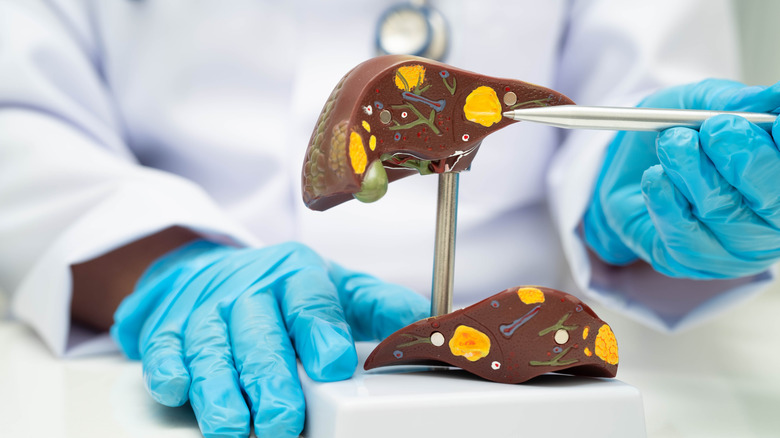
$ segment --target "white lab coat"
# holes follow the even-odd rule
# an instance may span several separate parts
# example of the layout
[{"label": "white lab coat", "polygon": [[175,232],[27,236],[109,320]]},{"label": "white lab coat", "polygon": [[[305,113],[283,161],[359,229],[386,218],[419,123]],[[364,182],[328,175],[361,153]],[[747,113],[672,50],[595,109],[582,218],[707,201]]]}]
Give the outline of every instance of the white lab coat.
[{"label": "white lab coat", "polygon": [[[352,67],[372,55],[377,17],[397,1],[140,0],[0,0],[0,288],[11,294],[12,314],[30,324],[56,354],[89,350],[69,324],[70,265],[90,259],[146,235],[174,225],[186,226],[209,238],[244,245],[265,245],[300,239],[331,260],[429,294],[431,277],[436,177],[410,177],[390,185],[387,196],[376,204],[347,203],[323,213],[306,210],[300,198],[300,174],[304,152],[317,115],[335,83]],[[665,279],[641,264],[626,268],[610,268],[588,256],[577,231],[611,132],[566,132],[522,123],[487,138],[470,171],[461,177],[455,288],[456,305],[469,303],[514,285],[535,284],[564,287],[577,294],[597,297],[660,328],[679,327],[767,281],[769,274],[735,281],[695,282]],[[448,21],[452,33],[448,63],[492,76],[517,78],[563,91],[580,104],[633,105],[654,89],[710,76],[735,77],[737,62],[729,5],[724,1],[491,1],[434,1]],[[573,276],[565,269],[564,252]]]}]

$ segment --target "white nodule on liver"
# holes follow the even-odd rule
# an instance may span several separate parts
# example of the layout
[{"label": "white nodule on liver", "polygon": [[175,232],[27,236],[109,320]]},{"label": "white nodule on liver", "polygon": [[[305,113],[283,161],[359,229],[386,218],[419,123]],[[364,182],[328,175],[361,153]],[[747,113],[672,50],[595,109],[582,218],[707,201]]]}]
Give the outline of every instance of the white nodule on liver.
[{"label": "white nodule on liver", "polygon": [[557,344],[564,344],[569,341],[569,336],[568,331],[567,331],[563,329],[558,329],[554,335],[554,339]]}]

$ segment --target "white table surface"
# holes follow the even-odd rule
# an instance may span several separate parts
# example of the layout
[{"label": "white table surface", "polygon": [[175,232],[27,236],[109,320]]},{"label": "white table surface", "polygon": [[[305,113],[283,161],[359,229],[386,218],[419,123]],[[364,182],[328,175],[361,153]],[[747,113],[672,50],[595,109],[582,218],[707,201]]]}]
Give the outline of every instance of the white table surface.
[{"label": "white table surface", "polygon": [[[596,307],[596,312],[613,327],[620,345],[620,365],[618,378],[639,389],[643,394],[648,437],[780,437],[780,288],[777,284],[767,292],[721,317],[682,334],[668,335],[653,332],[615,313]],[[190,407],[168,408],[155,404],[144,390],[139,363],[128,361],[117,355],[68,360],[54,359],[35,334],[21,324],[0,320],[0,437],[88,438],[93,437],[164,437],[168,438],[200,436]]]}]

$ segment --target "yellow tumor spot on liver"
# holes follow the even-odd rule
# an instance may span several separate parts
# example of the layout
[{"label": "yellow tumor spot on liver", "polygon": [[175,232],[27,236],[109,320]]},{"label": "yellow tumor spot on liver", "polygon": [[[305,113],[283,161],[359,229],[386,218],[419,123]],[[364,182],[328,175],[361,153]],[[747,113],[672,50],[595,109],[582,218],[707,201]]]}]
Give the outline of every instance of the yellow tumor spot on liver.
[{"label": "yellow tumor spot on liver", "polygon": [[586,340],[589,334],[589,326],[586,326],[583,330],[582,336],[583,340]]},{"label": "yellow tumor spot on liver", "polygon": [[591,351],[588,347],[585,347],[584,352],[586,356],[591,357],[593,353]]},{"label": "yellow tumor spot on liver", "polygon": [[374,151],[376,148],[376,137],[373,135],[371,135],[369,141],[369,146],[371,151]]},{"label": "yellow tumor spot on liver", "polygon": [[544,293],[540,290],[536,288],[527,287],[525,288],[519,288],[517,292],[520,299],[524,304],[543,303],[545,300]]},{"label": "yellow tumor spot on liver", "polygon": [[363,122],[362,120],[362,125],[365,130],[370,133],[371,132],[371,128],[369,123],[368,122],[364,120]]},{"label": "yellow tumor spot on liver", "polygon": [[480,86],[474,90],[467,96],[463,110],[467,120],[477,123],[483,126],[488,127],[502,120],[502,107],[498,99],[496,92],[492,88],[485,86]]},{"label": "yellow tumor spot on liver", "polygon": [[395,79],[395,84],[400,90],[410,91],[416,87],[420,86],[424,82],[425,76],[425,67],[421,65],[409,65],[397,68]]},{"label": "yellow tumor spot on liver", "polygon": [[358,133],[353,131],[350,135],[349,146],[349,154],[353,170],[357,174],[362,174],[365,170],[367,166],[367,156],[363,144],[362,138]]},{"label": "yellow tumor spot on liver", "polygon": [[459,325],[456,329],[454,334],[449,342],[449,348],[453,355],[465,357],[468,361],[476,361],[488,355],[490,350],[490,338],[479,330],[463,325]]},{"label": "yellow tumor spot on liver", "polygon": [[604,361],[610,364],[614,365],[618,364],[619,359],[618,356],[617,341],[611,329],[608,325],[604,324],[599,330],[595,342],[595,354]]}]

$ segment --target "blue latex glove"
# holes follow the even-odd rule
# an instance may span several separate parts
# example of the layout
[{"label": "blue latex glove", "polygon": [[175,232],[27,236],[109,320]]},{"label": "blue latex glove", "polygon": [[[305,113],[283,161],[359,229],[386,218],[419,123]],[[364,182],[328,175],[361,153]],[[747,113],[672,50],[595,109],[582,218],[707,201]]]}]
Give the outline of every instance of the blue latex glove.
[{"label": "blue latex glove", "polygon": [[205,437],[247,437],[253,423],[257,437],[298,437],[304,425],[304,398],[296,370],[296,352],[309,376],[316,381],[342,380],[352,376],[358,361],[353,340],[381,339],[404,326],[428,316],[430,305],[426,299],[404,288],[328,263],[305,245],[290,243],[259,249],[239,249],[198,240],[166,255],[150,266],[137,284],[135,291],[122,302],[116,312],[111,334],[128,357],[142,360],[145,383],[154,399],[167,406],[178,406],[190,401]]},{"label": "blue latex glove", "polygon": [[[607,263],[622,265],[641,259],[651,264],[658,271],[669,276],[699,279],[732,278],[760,273],[780,259],[780,152],[773,138],[780,138],[780,124],[774,123],[772,135],[739,117],[722,115],[706,120],[699,131],[685,128],[671,128],[660,133],[620,132],[609,147],[593,198],[584,219],[584,231],[587,244]],[[770,87],[749,87],[733,81],[707,80],[700,83],[666,89],[647,98],[640,106],[651,107],[767,112],[777,113],[780,106],[780,83]]]}]

